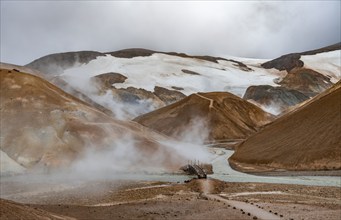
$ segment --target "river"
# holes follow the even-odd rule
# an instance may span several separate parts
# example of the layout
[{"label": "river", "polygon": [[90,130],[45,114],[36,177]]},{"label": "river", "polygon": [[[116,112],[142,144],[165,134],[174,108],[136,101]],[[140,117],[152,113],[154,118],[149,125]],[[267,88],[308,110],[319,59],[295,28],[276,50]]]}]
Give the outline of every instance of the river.
[{"label": "river", "polygon": [[231,150],[227,150],[219,148],[213,148],[216,156],[212,161],[213,168],[214,174],[209,176],[209,177],[229,182],[255,182],[270,183],[293,184],[309,185],[324,186],[336,186],[341,187],[341,177],[337,176],[261,176],[248,174],[236,171],[231,168],[226,160],[235,152]]}]

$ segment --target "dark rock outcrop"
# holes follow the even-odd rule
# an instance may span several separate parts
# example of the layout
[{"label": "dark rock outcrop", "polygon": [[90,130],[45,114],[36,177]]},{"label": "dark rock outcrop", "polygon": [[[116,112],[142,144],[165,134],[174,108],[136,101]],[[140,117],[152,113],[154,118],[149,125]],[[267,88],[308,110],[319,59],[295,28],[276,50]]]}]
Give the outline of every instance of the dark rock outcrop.
[{"label": "dark rock outcrop", "polygon": [[150,56],[155,53],[157,53],[156,51],[140,48],[132,48],[128,49],[125,49],[117,51],[105,53],[108,54],[109,54],[115,57],[122,58],[126,58],[143,57]]},{"label": "dark rock outcrop", "polygon": [[28,64],[25,66],[27,67],[38,70],[41,72],[52,75],[58,75],[63,72],[63,70],[70,68],[77,64],[84,64],[89,62],[99,56],[105,56],[105,54],[99,52],[93,51],[77,51],[79,52],[74,52],[60,53],[52,54],[39,58]]},{"label": "dark rock outcrop", "polygon": [[113,72],[108,72],[110,73],[105,73],[98,75],[97,75],[92,78],[101,88],[106,89],[112,88],[112,85],[116,83],[124,83],[127,78],[127,77],[119,73]]},{"label": "dark rock outcrop", "polygon": [[332,51],[341,49],[341,43],[338,43],[333,45],[314,50],[298,53],[293,53],[285,55],[282,56],[273,60],[266,62],[261,65],[264,68],[269,69],[274,68],[278,70],[285,70],[288,72],[295,68],[299,68],[304,66],[304,62],[300,60],[301,55],[314,55],[320,53]]},{"label": "dark rock outcrop", "polygon": [[300,68],[298,69],[294,69],[290,72],[280,81],[277,83],[280,85],[287,88],[296,90],[310,97],[312,97],[322,92],[333,85],[329,78],[313,70],[304,68]]},{"label": "dark rock outcrop", "polygon": [[170,90],[162,87],[156,86],[155,85],[154,91],[153,93],[158,97],[167,105],[168,105],[181,100],[182,99],[186,97],[184,94],[178,91],[174,90]]},{"label": "dark rock outcrop", "polygon": [[161,107],[165,105],[163,101],[153,93],[141,88],[130,87],[126,88],[113,88],[112,91],[114,95],[119,100],[126,103],[133,104],[139,104],[140,102],[149,100],[156,107]]},{"label": "dark rock outcrop", "polygon": [[268,69],[274,68],[281,71],[284,70],[288,71],[289,73],[292,69],[300,67],[303,67],[304,65],[303,61],[300,60],[301,55],[293,53],[294,54],[288,54],[262,64],[261,65],[263,68]]},{"label": "dark rock outcrop", "polygon": [[192,75],[201,75],[199,73],[185,69],[180,70],[184,73],[185,73]]},{"label": "dark rock outcrop", "polygon": [[296,90],[285,88],[287,87],[275,87],[267,85],[260,85],[258,86],[252,86],[247,89],[245,93],[243,98],[247,100],[253,100],[258,103],[262,105],[269,106],[275,104],[277,108],[278,107],[280,111],[282,111],[288,108],[288,107],[296,105],[308,99],[309,99],[309,97],[302,93]]},{"label": "dark rock outcrop", "polygon": [[289,107],[294,106],[312,97],[313,97],[329,88],[333,85],[329,78],[313,70],[304,68],[294,68],[281,80],[276,83],[281,86],[273,87],[268,85],[252,86],[247,89],[245,93],[243,98],[249,100],[253,100],[258,103],[265,106],[270,105],[276,106],[277,110],[282,112],[288,109]]}]

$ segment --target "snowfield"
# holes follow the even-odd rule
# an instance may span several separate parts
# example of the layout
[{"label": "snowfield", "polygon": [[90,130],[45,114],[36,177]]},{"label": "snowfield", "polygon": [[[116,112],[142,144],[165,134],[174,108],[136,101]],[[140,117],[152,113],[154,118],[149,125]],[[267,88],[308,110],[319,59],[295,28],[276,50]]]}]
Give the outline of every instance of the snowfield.
[{"label": "snowfield", "polygon": [[[131,86],[137,88],[142,88],[147,90],[153,92],[155,86],[159,86],[170,89],[174,86],[183,88],[182,92],[186,95],[198,92],[227,91],[242,97],[249,86],[254,85],[269,85],[276,86],[274,79],[278,78],[281,74],[261,68],[259,63],[249,63],[253,71],[243,71],[233,62],[222,60],[218,63],[192,58],[186,58],[158,53],[146,57],[124,58],[117,58],[110,55],[102,57],[98,57],[86,64],[65,70],[61,76],[73,86],[79,89],[86,88],[88,80],[92,77],[103,73],[112,72],[118,72],[129,78],[123,83],[115,84],[115,88],[126,88]],[[183,72],[182,70],[188,70],[198,73],[198,75]]]},{"label": "snowfield", "polygon": [[[126,103],[123,104],[116,100],[110,90],[104,95],[98,95],[97,89],[95,88],[90,79],[93,77],[104,73],[115,72],[122,74],[128,78],[122,83],[117,83],[112,86],[119,88],[126,88],[131,87],[144,89],[153,93],[155,85],[172,90],[177,89],[187,96],[194,93],[201,92],[227,91],[242,98],[247,88],[254,85],[265,85],[278,86],[276,83],[288,73],[285,71],[280,71],[276,69],[265,69],[260,65],[268,60],[263,59],[241,58],[230,56],[224,56],[225,59],[238,61],[246,65],[247,68],[239,66],[237,62],[222,60],[218,60],[217,63],[193,57],[183,57],[160,53],[155,53],[150,56],[129,58],[121,58],[115,57],[109,54],[105,56],[100,56],[85,64],[77,64],[71,68],[65,69],[59,77],[66,81],[72,87],[87,95],[96,102],[106,107],[124,118],[129,119],[156,109],[152,100],[141,100],[141,105],[131,106]],[[313,69],[329,77],[334,84],[341,78],[341,50],[336,51],[321,53],[314,55],[306,55],[301,57],[305,67]],[[275,114],[280,113],[274,102],[274,106],[260,106],[266,111]]]},{"label": "snowfield", "polygon": [[321,53],[313,55],[309,55],[301,56],[300,61],[301,59],[304,63],[304,67],[312,69],[316,71],[329,77],[330,78],[332,83],[335,83],[341,79],[341,50],[337,50],[335,51]]}]

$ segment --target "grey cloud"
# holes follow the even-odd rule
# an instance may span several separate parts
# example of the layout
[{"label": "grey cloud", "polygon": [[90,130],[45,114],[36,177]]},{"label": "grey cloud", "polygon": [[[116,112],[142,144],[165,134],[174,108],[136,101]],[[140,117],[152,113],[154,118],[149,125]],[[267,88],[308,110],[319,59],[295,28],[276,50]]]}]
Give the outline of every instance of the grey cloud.
[{"label": "grey cloud", "polygon": [[186,52],[191,54],[228,55],[263,58],[274,58],[285,53],[308,50],[340,42],[340,1],[260,1],[184,2],[167,2],[161,1],[145,2],[135,1],[131,2],[109,1],[1,1],[1,61],[18,64],[25,64],[37,58],[52,53],[81,50],[111,51],[127,48],[138,47],[164,51]]}]

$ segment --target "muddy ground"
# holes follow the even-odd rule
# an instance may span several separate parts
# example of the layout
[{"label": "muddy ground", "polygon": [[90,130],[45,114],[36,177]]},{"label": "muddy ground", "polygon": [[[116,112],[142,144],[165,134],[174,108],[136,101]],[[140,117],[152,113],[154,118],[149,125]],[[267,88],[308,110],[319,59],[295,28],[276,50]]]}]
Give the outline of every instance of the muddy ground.
[{"label": "muddy ground", "polygon": [[229,183],[211,179],[209,180],[193,180],[188,183],[175,183],[131,181],[92,181],[71,186],[65,185],[48,189],[38,185],[6,182],[1,184],[1,198],[25,204],[25,209],[19,209],[23,212],[19,215],[15,208],[9,206],[7,200],[2,200],[1,209],[1,219],[27,219],[33,219],[31,215],[24,214],[37,212],[48,219],[69,217],[77,219],[301,219],[341,219],[341,187],[327,187],[277,184],[253,183]]}]

